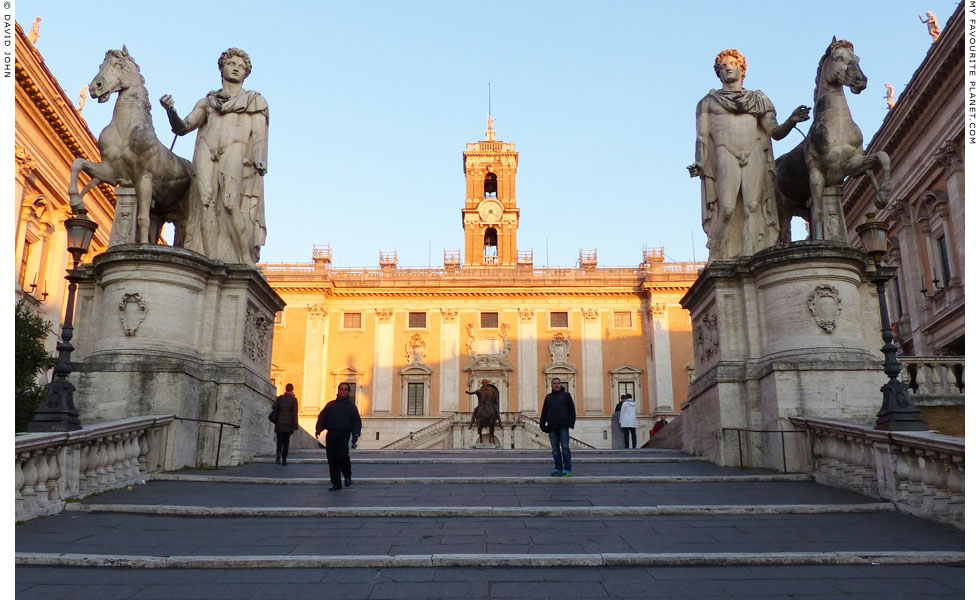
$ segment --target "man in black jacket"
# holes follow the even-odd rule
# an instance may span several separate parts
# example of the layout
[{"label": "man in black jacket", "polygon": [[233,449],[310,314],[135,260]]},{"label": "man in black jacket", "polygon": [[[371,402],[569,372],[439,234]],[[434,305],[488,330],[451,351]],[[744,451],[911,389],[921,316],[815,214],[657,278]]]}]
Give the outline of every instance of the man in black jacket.
[{"label": "man in black jacket", "polygon": [[559,378],[553,378],[551,382],[552,392],[545,397],[540,422],[540,426],[543,431],[549,434],[555,465],[552,476],[571,477],[571,456],[569,442],[569,429],[574,428],[576,409],[571,395],[563,389]]},{"label": "man in black jacket", "polygon": [[326,430],[326,452],[332,485],[330,491],[341,490],[341,473],[344,478],[344,486],[349,487],[352,483],[351,465],[348,445],[352,438],[352,447],[356,447],[357,440],[361,432],[361,420],[357,407],[349,397],[350,389],[348,383],[341,383],[338,387],[337,397],[323,408],[319,414],[315,429],[316,438],[322,430]]}]

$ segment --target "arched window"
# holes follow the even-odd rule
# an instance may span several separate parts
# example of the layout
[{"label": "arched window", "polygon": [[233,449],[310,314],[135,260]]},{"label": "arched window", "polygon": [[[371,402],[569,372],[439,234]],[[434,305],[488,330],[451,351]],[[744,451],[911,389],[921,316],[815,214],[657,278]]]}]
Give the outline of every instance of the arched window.
[{"label": "arched window", "polygon": [[484,256],[497,256],[497,233],[495,228],[489,227],[486,231],[484,237]]},{"label": "arched window", "polygon": [[486,175],[484,182],[484,190],[485,198],[497,198],[497,178],[495,174],[491,172]]}]

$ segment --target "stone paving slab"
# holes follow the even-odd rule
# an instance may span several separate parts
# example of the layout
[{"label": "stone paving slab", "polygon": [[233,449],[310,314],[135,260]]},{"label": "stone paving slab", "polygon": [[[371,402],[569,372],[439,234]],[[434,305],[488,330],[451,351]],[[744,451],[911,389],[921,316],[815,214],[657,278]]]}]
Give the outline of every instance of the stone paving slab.
[{"label": "stone paving slab", "polygon": [[[549,454],[548,459],[533,463],[509,463],[486,460],[475,463],[443,462],[419,462],[404,464],[352,462],[352,471],[359,478],[464,477],[549,477],[554,464]],[[743,469],[736,467],[724,467],[703,461],[677,461],[653,463],[580,463],[573,454],[572,462],[574,477],[593,476],[649,477],[654,476],[722,476],[775,475],[779,472],[761,468]],[[296,462],[291,454],[286,466],[277,465],[273,462],[255,462],[235,467],[224,467],[220,469],[182,469],[179,474],[207,474],[225,476],[266,477],[328,477],[328,468],[325,462]]]},{"label": "stone paving slab", "polygon": [[532,483],[522,484],[519,494],[511,487],[480,483],[449,485],[404,484],[362,486],[355,474],[355,485],[339,493],[328,493],[326,482],[317,486],[293,486],[212,482],[150,481],[146,484],[107,492],[85,499],[82,503],[266,507],[284,506],[305,507],[415,506],[421,507],[472,506],[651,506],[724,504],[728,505],[789,504],[863,504],[878,502],[869,497],[808,481],[788,482],[754,482],[622,483],[599,485],[580,483],[574,477],[556,485]]},{"label": "stone paving slab", "polygon": [[15,526],[15,548],[18,553],[28,552],[166,556],[265,555],[321,555],[514,554],[783,552],[888,551],[964,551],[964,532],[898,513],[844,514],[731,515],[622,517],[410,518],[219,518],[156,516],[104,513],[76,514],[65,512]]},{"label": "stone paving slab", "polygon": [[18,600],[92,600],[181,599],[191,600],[288,598],[295,600],[310,598],[424,598],[441,599],[464,598],[558,598],[566,600],[581,598],[688,598],[692,597],[774,599],[785,598],[869,600],[963,599],[965,586],[965,567],[925,565],[852,566],[648,567],[546,568],[491,568],[273,569],[172,569],[150,570],[18,567],[17,572]]}]

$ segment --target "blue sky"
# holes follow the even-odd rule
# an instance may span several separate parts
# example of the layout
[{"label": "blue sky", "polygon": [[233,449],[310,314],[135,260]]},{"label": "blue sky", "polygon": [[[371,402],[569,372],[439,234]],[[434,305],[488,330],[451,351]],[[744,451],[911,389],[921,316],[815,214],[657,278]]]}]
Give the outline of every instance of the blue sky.
[{"label": "blue sky", "polygon": [[[516,143],[520,158],[516,195],[521,212],[518,248],[534,250],[535,265],[574,266],[581,248],[597,248],[600,266],[637,265],[644,245],[661,246],[674,261],[706,260],[697,180],[689,178],[685,166],[693,161],[695,104],[708,90],[719,86],[711,65],[719,50],[737,47],[749,60],[745,88],[763,90],[774,103],[781,121],[799,104],[811,105],[817,61],[834,35],[852,41],[869,81],[867,90],[847,98],[867,144],[885,116],[884,82],[891,82],[899,95],[933,42],[917,15],[931,9],[944,27],[957,2],[868,1],[696,3],[614,2],[280,2],[22,2],[17,3],[17,20],[27,31],[36,15],[42,17],[37,47],[71,99],[94,77],[107,49],[127,46],[147,81],[158,136],[168,145],[174,139],[157,99],[169,92],[183,117],[206,92],[221,86],[216,61],[221,52],[232,45],[250,52],[254,69],[244,85],[265,95],[271,112],[269,166],[265,189],[268,236],[262,262],[309,262],[313,244],[332,244],[335,267],[377,266],[379,250],[397,250],[401,266],[441,266],[443,251],[463,246],[460,211],[465,193],[461,154],[466,144],[483,138],[487,113],[487,83],[492,83],[496,139]],[[96,136],[108,123],[115,97],[104,105],[89,99],[82,113]],[[787,152],[803,138],[795,131],[774,146],[777,155]],[[174,151],[190,159],[194,134],[178,139]]]}]

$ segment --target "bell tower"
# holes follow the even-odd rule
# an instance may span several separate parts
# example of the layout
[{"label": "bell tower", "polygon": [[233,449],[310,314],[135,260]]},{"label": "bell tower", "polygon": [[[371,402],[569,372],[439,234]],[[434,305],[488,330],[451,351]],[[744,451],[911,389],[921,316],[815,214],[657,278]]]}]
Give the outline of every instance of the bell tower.
[{"label": "bell tower", "polygon": [[496,141],[492,116],[488,116],[486,140],[466,144],[466,149],[463,153],[463,164],[466,181],[466,197],[462,215],[465,243],[464,266],[512,266],[517,264],[518,257],[516,237],[520,212],[516,205],[515,194],[515,179],[518,162],[518,154],[515,150],[515,144]]}]

